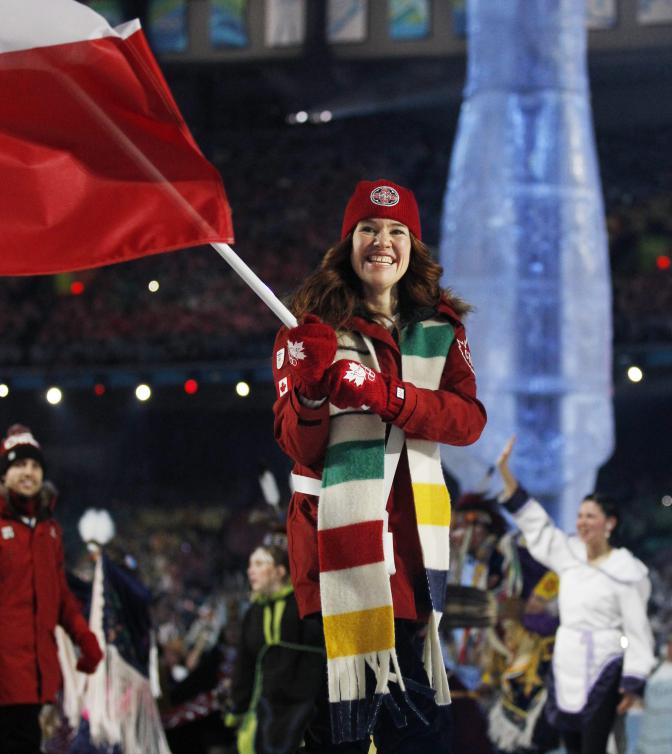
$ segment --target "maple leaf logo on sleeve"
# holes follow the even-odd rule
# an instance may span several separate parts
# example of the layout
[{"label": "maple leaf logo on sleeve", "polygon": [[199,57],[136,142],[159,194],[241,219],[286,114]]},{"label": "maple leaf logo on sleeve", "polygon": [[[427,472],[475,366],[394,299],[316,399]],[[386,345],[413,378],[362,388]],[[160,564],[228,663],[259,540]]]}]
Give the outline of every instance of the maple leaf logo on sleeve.
[{"label": "maple leaf logo on sleeve", "polygon": [[473,363],[469,346],[466,337],[463,339],[457,339],[458,346],[461,354],[470,370],[475,374]]},{"label": "maple leaf logo on sleeve", "polygon": [[296,366],[298,362],[303,360],[307,357],[304,348],[303,341],[293,342],[288,339],[287,346],[288,357],[290,362],[293,366]]}]

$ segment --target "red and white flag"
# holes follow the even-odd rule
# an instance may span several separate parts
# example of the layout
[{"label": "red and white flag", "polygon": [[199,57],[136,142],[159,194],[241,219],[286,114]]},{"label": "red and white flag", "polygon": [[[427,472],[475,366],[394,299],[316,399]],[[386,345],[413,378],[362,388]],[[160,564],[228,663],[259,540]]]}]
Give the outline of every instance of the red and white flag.
[{"label": "red and white flag", "polygon": [[0,275],[42,274],[89,268],[213,241],[232,242],[233,234],[230,209],[219,173],[203,156],[185,124],[137,21],[112,28],[101,16],[74,0],[1,0],[0,13]]}]

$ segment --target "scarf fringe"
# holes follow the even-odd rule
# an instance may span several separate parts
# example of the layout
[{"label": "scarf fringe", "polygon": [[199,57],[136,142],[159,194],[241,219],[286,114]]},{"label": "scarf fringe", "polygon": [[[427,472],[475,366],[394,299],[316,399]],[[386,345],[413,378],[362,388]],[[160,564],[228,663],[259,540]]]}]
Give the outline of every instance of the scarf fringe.
[{"label": "scarf fringe", "polygon": [[327,665],[332,739],[334,743],[350,742],[364,739],[368,735],[370,710],[369,706],[370,702],[366,695],[366,666],[369,665],[375,674],[378,667],[377,684],[380,674],[380,659],[375,655],[365,655],[361,654],[327,660]]},{"label": "scarf fringe", "polygon": [[[338,743],[362,740],[371,735],[381,709],[385,705],[395,725],[400,728],[407,724],[406,716],[390,694],[389,683],[396,683],[410,711],[416,714],[421,720],[425,719],[409,698],[402,676],[395,649],[338,658],[327,661],[328,673],[331,723],[333,743]],[[366,695],[366,670],[368,666],[374,677],[376,686],[372,697]]]},{"label": "scarf fringe", "polygon": [[[428,697],[434,697],[436,692],[431,688],[409,680],[408,690],[402,677],[395,650],[388,650],[378,653],[339,658],[327,662],[330,682],[339,683],[338,688],[365,694],[366,674],[366,666],[370,668],[376,680],[376,689],[372,697],[360,696],[353,699],[340,698],[337,702],[331,701],[329,706],[330,711],[332,739],[335,744],[363,740],[371,735],[381,710],[385,707],[396,728],[402,728],[407,726],[409,713],[415,716],[424,724],[429,726],[429,722],[410,697],[409,689]],[[399,705],[390,692],[389,683],[395,683],[399,686],[402,705]],[[389,669],[392,664],[394,672]]]},{"label": "scarf fringe", "polygon": [[364,740],[369,734],[369,728],[374,726],[369,724],[369,699],[363,698],[350,701],[345,701],[329,704],[331,725],[331,737],[334,744]]},{"label": "scarf fringe", "polygon": [[366,695],[366,667],[368,666],[373,673],[376,683],[375,694],[384,694],[389,693],[389,683],[394,682],[398,684],[401,690],[405,692],[405,686],[401,674],[395,649],[389,649],[376,652],[340,657],[328,660],[328,676],[329,698],[333,703],[348,703],[364,699]]},{"label": "scarf fringe", "polygon": [[57,625],[54,633],[57,645],[59,663],[63,680],[63,693],[62,697],[63,713],[70,728],[74,730],[78,728],[81,717],[82,700],[86,679],[85,675],[76,670],[77,658],[74,645],[61,626]]},{"label": "scarf fringe", "polygon": [[69,726],[74,730],[78,729],[83,718],[88,718],[91,742],[97,746],[109,746],[120,745],[124,752],[141,752],[145,754],[170,754],[159,713],[149,680],[122,659],[114,645],[105,646],[105,657],[94,675],[99,677],[88,677],[76,671],[76,657],[73,644],[60,627],[56,632],[63,677],[63,708]]},{"label": "scarf fringe", "polygon": [[120,743],[124,752],[141,752],[148,754],[170,754],[156,703],[151,688],[149,680],[122,659],[114,645],[107,645],[103,681],[106,685],[106,698],[102,699],[99,691],[85,695],[84,701],[89,713],[89,719],[92,742],[97,745]]},{"label": "scarf fringe", "polygon": [[506,713],[501,698],[491,710],[488,716],[489,737],[496,745],[500,749],[505,752],[511,752],[531,748],[534,731],[537,722],[543,711],[547,694],[543,690],[525,715],[522,726],[516,725]]},{"label": "scarf fringe", "polygon": [[90,619],[90,628],[95,633],[104,652],[104,658],[91,676],[76,671],[76,656],[73,645],[68,636],[60,628],[56,631],[63,682],[63,707],[70,727],[77,730],[83,717],[88,718],[91,742],[97,746],[109,746],[120,745],[123,752],[149,754],[170,754],[157,705],[153,695],[150,680],[140,673],[123,659],[114,645],[105,643],[103,628],[103,612],[104,602],[102,562],[98,559],[94,573]]},{"label": "scarf fringe", "polygon": [[423,651],[423,665],[428,678],[429,684],[436,692],[435,701],[437,705],[449,705],[451,701],[449,686],[439,636],[438,628],[441,617],[441,613],[433,611],[429,619]]}]

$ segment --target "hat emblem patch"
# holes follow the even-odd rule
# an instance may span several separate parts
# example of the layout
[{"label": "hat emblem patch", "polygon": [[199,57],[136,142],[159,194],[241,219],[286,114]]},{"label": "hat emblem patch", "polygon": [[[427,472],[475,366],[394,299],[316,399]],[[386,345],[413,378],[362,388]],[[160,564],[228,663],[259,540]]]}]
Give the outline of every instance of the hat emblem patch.
[{"label": "hat emblem patch", "polygon": [[370,194],[370,199],[373,204],[384,207],[391,207],[396,205],[399,203],[400,199],[398,192],[392,187],[384,185],[383,186],[379,186],[372,190]]}]

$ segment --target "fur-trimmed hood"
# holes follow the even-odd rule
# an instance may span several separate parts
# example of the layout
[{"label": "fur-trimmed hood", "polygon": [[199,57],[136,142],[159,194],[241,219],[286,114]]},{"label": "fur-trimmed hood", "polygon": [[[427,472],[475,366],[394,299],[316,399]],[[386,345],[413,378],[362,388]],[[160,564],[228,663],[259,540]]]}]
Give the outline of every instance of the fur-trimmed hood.
[{"label": "fur-trimmed hood", "polygon": [[[55,508],[58,495],[57,489],[50,481],[46,480],[37,494],[38,506],[37,518],[42,519],[50,518],[53,514]],[[4,484],[0,484],[0,516],[7,518],[19,518],[21,514],[13,502],[18,496],[10,492]]]}]

